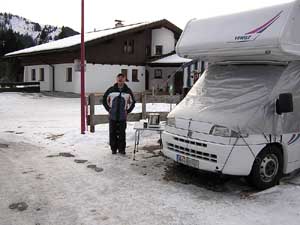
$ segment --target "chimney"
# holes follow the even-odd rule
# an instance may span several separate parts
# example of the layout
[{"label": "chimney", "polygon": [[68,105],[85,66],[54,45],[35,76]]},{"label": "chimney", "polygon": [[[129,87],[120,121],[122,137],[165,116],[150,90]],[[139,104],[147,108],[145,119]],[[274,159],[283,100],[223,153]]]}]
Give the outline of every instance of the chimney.
[{"label": "chimney", "polygon": [[115,22],[115,26],[116,28],[121,27],[122,27],[125,25],[121,22],[125,22],[121,20],[117,20],[116,18]]}]

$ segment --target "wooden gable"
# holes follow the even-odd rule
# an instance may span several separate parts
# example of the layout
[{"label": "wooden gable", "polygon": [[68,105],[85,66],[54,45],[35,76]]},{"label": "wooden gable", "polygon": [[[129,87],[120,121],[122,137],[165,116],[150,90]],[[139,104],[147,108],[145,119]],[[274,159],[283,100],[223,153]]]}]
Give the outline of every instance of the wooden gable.
[{"label": "wooden gable", "polygon": [[[155,22],[121,32],[110,35],[91,41],[85,43],[86,47],[86,57],[87,63],[103,64],[144,65],[146,64],[148,58],[146,49],[151,46],[151,30],[164,27],[172,31],[173,31],[175,39],[178,39],[182,30],[166,20],[161,20]],[[73,63],[75,59],[80,59],[80,44],[67,48],[55,50],[49,50],[42,52],[29,53],[20,55],[12,56],[13,57],[17,57],[21,60],[23,65],[55,64],[69,63]],[[134,43],[134,51],[130,54],[124,52],[124,43],[127,42]]]}]

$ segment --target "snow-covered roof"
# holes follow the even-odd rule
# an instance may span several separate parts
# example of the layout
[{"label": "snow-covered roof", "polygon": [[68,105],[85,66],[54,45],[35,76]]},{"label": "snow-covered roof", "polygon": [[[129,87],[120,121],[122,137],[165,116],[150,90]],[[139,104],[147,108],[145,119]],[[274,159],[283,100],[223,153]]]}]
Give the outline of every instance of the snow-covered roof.
[{"label": "snow-covered roof", "polygon": [[175,63],[173,64],[178,63],[178,64],[181,63],[185,63],[193,61],[191,60],[193,59],[189,59],[183,58],[181,57],[176,54],[175,54],[168,56],[151,62],[150,64],[166,64]]},{"label": "snow-covered roof", "polygon": [[[81,43],[81,35],[79,34],[73,36],[55,41],[49,43],[43,44],[36,46],[13,52],[7,54],[4,56],[12,56],[37,52],[55,50],[66,48],[78,45]],[[105,37],[106,36],[119,33],[128,30],[142,26],[153,23],[154,22],[142,22],[144,23],[139,23],[125,26],[96,31],[94,32],[85,33],[85,43],[94,40]]]}]

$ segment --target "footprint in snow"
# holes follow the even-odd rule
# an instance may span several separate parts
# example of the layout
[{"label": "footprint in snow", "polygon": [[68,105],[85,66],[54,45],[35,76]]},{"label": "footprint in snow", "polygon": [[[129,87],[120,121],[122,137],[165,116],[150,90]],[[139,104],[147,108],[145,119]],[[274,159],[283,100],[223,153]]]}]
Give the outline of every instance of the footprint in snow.
[{"label": "footprint in snow", "polygon": [[24,202],[21,202],[17,203],[13,203],[9,205],[9,208],[13,210],[15,209],[19,211],[23,211],[27,209],[28,207],[28,205]]},{"label": "footprint in snow", "polygon": [[92,164],[90,165],[89,165],[86,167],[94,170],[97,172],[102,172],[103,170],[104,169],[96,166],[97,165]]}]

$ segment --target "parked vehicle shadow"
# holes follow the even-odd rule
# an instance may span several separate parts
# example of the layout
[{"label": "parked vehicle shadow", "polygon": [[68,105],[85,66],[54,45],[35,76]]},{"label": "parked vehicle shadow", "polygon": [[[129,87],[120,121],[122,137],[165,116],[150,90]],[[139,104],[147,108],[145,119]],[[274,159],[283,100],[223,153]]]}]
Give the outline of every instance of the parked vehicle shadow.
[{"label": "parked vehicle shadow", "polygon": [[177,163],[172,163],[167,166],[165,171],[164,180],[169,181],[185,184],[189,185],[189,184],[204,188],[211,191],[218,192],[234,192],[238,191],[255,192],[255,189],[248,185],[245,179],[240,177],[230,176],[226,176],[219,174],[203,171]]}]

